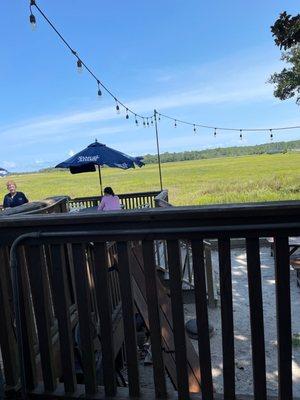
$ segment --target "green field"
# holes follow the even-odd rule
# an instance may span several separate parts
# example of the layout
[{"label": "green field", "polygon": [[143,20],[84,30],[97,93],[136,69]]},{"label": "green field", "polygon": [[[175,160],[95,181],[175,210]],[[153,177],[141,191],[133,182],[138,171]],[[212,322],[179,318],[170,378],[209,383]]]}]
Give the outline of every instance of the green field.
[{"label": "green field", "polygon": [[[296,199],[300,200],[300,153],[293,153],[221,158],[202,160],[186,161],[162,164],[163,186],[168,189],[170,202],[175,205],[191,205],[221,203],[266,201]],[[74,197],[86,196],[99,194],[98,172],[72,175],[67,171],[55,170],[51,172],[38,173],[10,176],[17,182],[19,190],[24,191],[30,200],[37,200],[51,196],[64,194]],[[116,193],[123,193],[143,191],[159,190],[159,178],[157,165],[149,164],[140,169],[124,170],[108,168],[103,168],[103,186],[112,186]],[[2,177],[0,194],[2,199],[6,192],[5,183],[7,179]]]}]

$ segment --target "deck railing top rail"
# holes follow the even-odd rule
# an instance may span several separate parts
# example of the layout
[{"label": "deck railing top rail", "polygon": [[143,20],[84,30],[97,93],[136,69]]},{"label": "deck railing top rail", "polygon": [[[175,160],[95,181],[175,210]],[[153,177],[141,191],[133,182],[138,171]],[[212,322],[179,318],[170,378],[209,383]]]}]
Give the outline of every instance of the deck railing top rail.
[{"label": "deck railing top rail", "polygon": [[70,214],[24,215],[16,215],[0,219],[0,234],[6,242],[21,234],[38,230],[59,231],[63,232],[70,231],[95,230],[101,228],[108,238],[110,234],[123,233],[132,235],[135,230],[147,236],[151,235],[158,238],[170,236],[175,232],[184,232],[186,236],[197,233],[207,237],[216,237],[225,232],[231,232],[231,237],[243,237],[246,230],[248,235],[258,230],[268,236],[272,236],[273,230],[280,229],[283,234],[288,227],[291,236],[293,230],[299,229],[300,223],[300,201],[287,201],[283,202],[255,203],[188,207],[177,207],[120,211],[92,214]]}]

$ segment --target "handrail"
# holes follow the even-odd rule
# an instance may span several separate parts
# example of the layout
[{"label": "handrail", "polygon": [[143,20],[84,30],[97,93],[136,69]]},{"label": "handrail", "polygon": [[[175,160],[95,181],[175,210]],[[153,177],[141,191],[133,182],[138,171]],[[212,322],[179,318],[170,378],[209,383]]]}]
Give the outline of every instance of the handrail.
[{"label": "handrail", "polygon": [[18,214],[25,215],[38,214],[51,213],[56,211],[63,212],[67,211],[66,205],[69,198],[68,196],[59,196],[55,197],[52,197],[39,201],[30,202],[19,206],[2,210],[0,214],[0,217],[5,217],[14,215]]}]

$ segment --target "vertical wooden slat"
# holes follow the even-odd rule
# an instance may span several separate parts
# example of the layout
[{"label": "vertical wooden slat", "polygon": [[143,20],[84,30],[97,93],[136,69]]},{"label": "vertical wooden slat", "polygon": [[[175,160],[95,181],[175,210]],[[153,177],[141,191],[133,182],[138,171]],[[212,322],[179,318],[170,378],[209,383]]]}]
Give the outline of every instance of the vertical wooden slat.
[{"label": "vertical wooden slat", "polygon": [[27,263],[25,256],[24,246],[18,251],[18,275],[19,297],[20,316],[22,340],[22,344],[23,362],[26,367],[24,372],[26,383],[26,389],[32,390],[36,387],[37,383],[36,364],[35,359],[34,346],[36,339],[36,335],[33,314],[32,304],[30,298],[30,290]]},{"label": "vertical wooden slat", "polygon": [[73,393],[76,389],[76,381],[74,359],[74,354],[72,333],[69,310],[70,304],[67,288],[67,278],[64,252],[65,248],[63,245],[51,245],[52,271],[53,297],[55,307],[55,311],[58,322],[60,347],[61,362],[63,370],[63,378],[65,390],[68,393]]},{"label": "vertical wooden slat", "polygon": [[117,242],[118,260],[118,264],[119,278],[122,302],[122,308],[124,324],[125,343],[126,351],[126,356],[128,368],[129,392],[130,396],[139,396],[140,392],[139,381],[139,374],[137,356],[137,347],[133,299],[132,290],[132,286],[130,268],[127,242]]},{"label": "vertical wooden slat", "polygon": [[84,373],[84,379],[86,394],[91,395],[96,393],[97,389],[96,381],[95,360],[92,332],[91,309],[89,288],[86,267],[87,269],[85,254],[85,247],[81,244],[72,244],[73,252],[73,256],[75,279],[77,298],[77,304],[79,320],[81,350]]},{"label": "vertical wooden slat", "polygon": [[189,387],[188,374],[186,350],[185,327],[183,307],[182,287],[181,278],[181,268],[179,244],[177,240],[167,240],[168,263],[169,265],[170,282],[171,304],[172,308],[173,326],[175,350],[176,366],[178,386],[178,394],[180,399],[189,399]]},{"label": "vertical wooden slat", "polygon": [[288,237],[274,237],[274,244],[275,269],[276,289],[276,299],[277,321],[278,354],[278,380],[279,384],[278,391],[280,400],[288,400],[292,399],[292,356],[291,333],[291,310],[290,287],[290,274]]},{"label": "vertical wooden slat", "polygon": [[46,268],[41,246],[35,245],[33,246],[29,246],[27,254],[28,258],[28,270],[29,274],[36,319],[38,334],[43,376],[45,390],[51,392],[55,390],[56,386],[56,377],[54,365],[54,360],[51,331],[51,324],[49,312],[49,298],[47,295],[50,291],[45,287],[48,284],[46,276]]},{"label": "vertical wooden slat", "polygon": [[0,334],[0,342],[1,352],[3,359],[3,364],[4,368],[6,385],[13,387],[18,383],[19,373],[17,359],[17,344],[14,332],[13,320],[13,316],[9,301],[11,289],[11,283],[9,271],[9,263],[5,255],[3,248],[0,248],[0,319],[1,323]]},{"label": "vertical wooden slat", "polygon": [[250,314],[251,330],[252,352],[253,375],[254,397],[257,400],[264,400],[267,398],[266,389],[266,375],[265,352],[264,329],[262,291],[261,276],[259,246],[259,238],[246,238],[247,263],[248,279]]},{"label": "vertical wooden slat", "polygon": [[222,334],[223,364],[223,373],[224,397],[229,400],[235,399],[235,376],[234,353],[234,342],[233,319],[232,290],[231,267],[230,240],[229,238],[223,238],[218,241],[219,247],[219,260],[220,282],[221,308]]},{"label": "vertical wooden slat", "polygon": [[94,247],[94,268],[96,293],[96,297],[100,321],[100,327],[102,351],[103,369],[105,392],[106,396],[114,396],[116,393],[116,382],[114,356],[114,346],[112,334],[113,330],[112,328],[111,307],[110,297],[108,287],[108,265],[107,258],[106,243],[96,243]]},{"label": "vertical wooden slat", "polygon": [[206,292],[207,292],[206,285],[204,254],[204,247],[203,240],[191,240],[193,264],[194,278],[195,299],[198,335],[198,344],[200,365],[201,377],[201,385],[203,400],[213,400],[213,386],[212,381],[211,358],[210,346],[209,329]]},{"label": "vertical wooden slat", "polygon": [[154,374],[155,392],[157,397],[162,397],[166,396],[166,386],[164,370],[164,363],[162,353],[161,326],[160,321],[158,297],[156,281],[156,267],[154,249],[154,243],[148,240],[143,242],[143,255],[145,279],[147,283],[146,288],[147,304],[150,328],[151,349],[153,362]]}]

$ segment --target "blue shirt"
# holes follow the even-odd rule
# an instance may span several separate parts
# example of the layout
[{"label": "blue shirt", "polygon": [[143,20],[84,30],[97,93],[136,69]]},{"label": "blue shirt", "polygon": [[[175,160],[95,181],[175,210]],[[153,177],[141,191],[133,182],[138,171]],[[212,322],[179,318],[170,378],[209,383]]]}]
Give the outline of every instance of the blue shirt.
[{"label": "blue shirt", "polygon": [[6,208],[15,207],[24,204],[28,202],[28,200],[23,192],[16,192],[13,196],[9,193],[5,195],[3,202],[3,207]]}]

